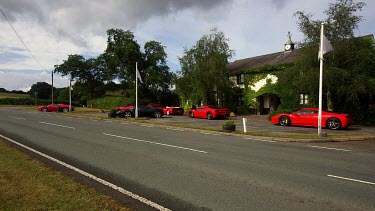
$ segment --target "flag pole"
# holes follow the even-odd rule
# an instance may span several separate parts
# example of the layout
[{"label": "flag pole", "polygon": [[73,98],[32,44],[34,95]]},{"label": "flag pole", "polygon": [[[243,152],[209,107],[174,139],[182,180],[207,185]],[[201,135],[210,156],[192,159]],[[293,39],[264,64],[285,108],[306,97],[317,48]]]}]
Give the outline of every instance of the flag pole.
[{"label": "flag pole", "polygon": [[54,99],[53,86],[53,81],[54,83],[53,78],[53,69],[52,71],[52,89],[51,87],[52,91],[51,89],[52,95],[52,104],[54,104]]},{"label": "flag pole", "polygon": [[138,87],[137,83],[138,79],[138,75],[137,62],[136,63],[136,75],[135,79],[136,91],[136,101],[135,114],[135,118],[138,118],[138,95],[137,91]]},{"label": "flag pole", "polygon": [[320,61],[320,69],[319,86],[319,104],[318,121],[318,135],[321,136],[322,136],[321,128],[322,118],[322,92],[323,74],[323,45],[324,27],[324,23],[321,23],[321,28],[320,45],[319,57]]}]

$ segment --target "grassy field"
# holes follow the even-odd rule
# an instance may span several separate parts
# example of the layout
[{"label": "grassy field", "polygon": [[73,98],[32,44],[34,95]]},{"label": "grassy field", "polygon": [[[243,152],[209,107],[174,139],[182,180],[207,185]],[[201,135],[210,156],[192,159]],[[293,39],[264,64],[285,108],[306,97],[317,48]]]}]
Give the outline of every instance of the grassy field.
[{"label": "grassy field", "polygon": [[0,138],[0,210],[131,210],[122,206],[118,202],[107,196],[99,194],[95,190],[82,185],[67,177],[58,172],[54,171],[37,161],[7,145]]},{"label": "grassy field", "polygon": [[26,98],[31,96],[27,94],[20,94],[10,93],[0,92],[0,98]]}]

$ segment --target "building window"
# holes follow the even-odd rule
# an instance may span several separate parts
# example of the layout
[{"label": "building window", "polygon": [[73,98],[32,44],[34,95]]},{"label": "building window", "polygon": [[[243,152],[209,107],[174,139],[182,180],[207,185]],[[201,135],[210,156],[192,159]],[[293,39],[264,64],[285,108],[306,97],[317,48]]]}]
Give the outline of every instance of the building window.
[{"label": "building window", "polygon": [[238,74],[237,77],[237,84],[244,84],[244,74]]},{"label": "building window", "polygon": [[308,95],[306,94],[300,94],[300,103],[301,105],[305,105],[308,104]]},{"label": "building window", "polygon": [[242,96],[238,96],[237,99],[236,104],[237,106],[241,106],[244,105],[244,97]]}]

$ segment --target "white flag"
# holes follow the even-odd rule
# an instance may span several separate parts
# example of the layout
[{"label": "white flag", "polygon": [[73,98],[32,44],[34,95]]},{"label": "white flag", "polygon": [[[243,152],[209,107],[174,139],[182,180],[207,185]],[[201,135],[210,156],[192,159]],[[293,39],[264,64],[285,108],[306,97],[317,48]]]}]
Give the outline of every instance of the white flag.
[{"label": "white flag", "polygon": [[323,33],[323,46],[320,46],[320,50],[318,56],[319,59],[323,59],[323,56],[324,54],[329,52],[333,50],[333,48],[329,41],[325,36]]},{"label": "white flag", "polygon": [[141,76],[138,70],[138,68],[136,68],[136,77],[141,81],[139,82],[143,83]]}]

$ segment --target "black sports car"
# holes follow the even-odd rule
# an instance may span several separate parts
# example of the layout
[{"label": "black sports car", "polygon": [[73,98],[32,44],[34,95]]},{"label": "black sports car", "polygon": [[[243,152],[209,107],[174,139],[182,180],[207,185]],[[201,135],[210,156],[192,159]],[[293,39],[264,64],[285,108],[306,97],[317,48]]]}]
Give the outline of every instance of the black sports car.
[{"label": "black sports car", "polygon": [[[150,117],[159,118],[163,116],[163,110],[159,108],[150,107],[148,106],[142,105],[138,107],[138,116],[141,117]],[[116,112],[116,116],[126,118],[135,117],[135,107],[130,108],[125,110],[120,110]]]}]

